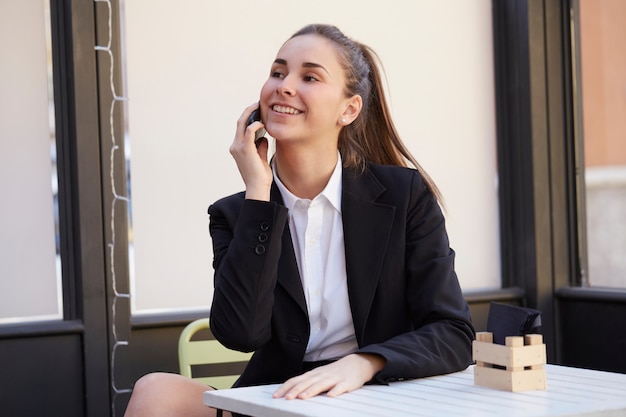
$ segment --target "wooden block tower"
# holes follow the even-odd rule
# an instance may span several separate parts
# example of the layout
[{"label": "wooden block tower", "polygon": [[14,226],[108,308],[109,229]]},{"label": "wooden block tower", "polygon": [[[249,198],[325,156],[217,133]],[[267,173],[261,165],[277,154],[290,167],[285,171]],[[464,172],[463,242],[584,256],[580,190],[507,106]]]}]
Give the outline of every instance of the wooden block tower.
[{"label": "wooden block tower", "polygon": [[520,391],[546,389],[546,372],[544,366],[546,362],[546,348],[541,334],[531,334],[523,336],[510,336],[505,338],[505,345],[494,344],[492,332],[479,332],[476,339],[473,343],[473,359],[477,362],[474,371],[474,383],[478,385],[515,392]]}]

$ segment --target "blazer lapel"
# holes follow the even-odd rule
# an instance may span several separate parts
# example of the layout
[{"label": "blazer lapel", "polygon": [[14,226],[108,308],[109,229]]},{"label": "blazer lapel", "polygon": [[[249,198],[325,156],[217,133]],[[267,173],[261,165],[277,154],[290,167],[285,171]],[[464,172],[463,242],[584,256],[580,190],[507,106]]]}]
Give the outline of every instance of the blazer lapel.
[{"label": "blazer lapel", "polygon": [[[278,284],[282,286],[285,290],[298,304],[304,313],[308,315],[307,310],[305,297],[298,268],[289,227],[287,223],[282,236],[282,249],[278,267],[279,273],[277,279]],[[271,189],[271,195],[270,200],[279,204],[283,205],[284,203],[278,188],[274,182]]]},{"label": "blazer lapel", "polygon": [[381,272],[383,261],[387,248],[395,213],[395,207],[375,202],[386,189],[369,170],[359,174],[344,168],[343,176],[342,214],[344,233],[348,290],[356,336],[359,343],[363,340],[363,333]]}]

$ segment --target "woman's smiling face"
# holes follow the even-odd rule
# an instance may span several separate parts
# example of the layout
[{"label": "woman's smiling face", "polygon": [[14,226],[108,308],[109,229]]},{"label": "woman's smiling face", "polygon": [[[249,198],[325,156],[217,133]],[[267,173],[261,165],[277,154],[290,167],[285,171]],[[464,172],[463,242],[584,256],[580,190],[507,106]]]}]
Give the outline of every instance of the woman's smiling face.
[{"label": "woman's smiling face", "polygon": [[345,94],[345,77],[344,70],[339,61],[335,47],[331,41],[318,35],[311,34],[298,36],[289,40],[281,47],[271,68],[270,76],[261,89],[261,101],[264,112],[264,123],[267,130],[278,141],[323,140],[327,141],[329,137],[336,141],[341,127],[339,122],[349,100]]}]

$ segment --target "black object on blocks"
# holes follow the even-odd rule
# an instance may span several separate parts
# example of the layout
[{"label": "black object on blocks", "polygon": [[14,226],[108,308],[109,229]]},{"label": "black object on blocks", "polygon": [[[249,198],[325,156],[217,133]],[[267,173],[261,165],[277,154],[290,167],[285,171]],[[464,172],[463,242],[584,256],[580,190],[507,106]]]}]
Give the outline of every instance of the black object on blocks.
[{"label": "black object on blocks", "polygon": [[523,336],[527,334],[541,334],[541,311],[529,308],[492,302],[489,309],[487,325],[487,331],[493,333],[493,343],[504,345],[506,336]]}]

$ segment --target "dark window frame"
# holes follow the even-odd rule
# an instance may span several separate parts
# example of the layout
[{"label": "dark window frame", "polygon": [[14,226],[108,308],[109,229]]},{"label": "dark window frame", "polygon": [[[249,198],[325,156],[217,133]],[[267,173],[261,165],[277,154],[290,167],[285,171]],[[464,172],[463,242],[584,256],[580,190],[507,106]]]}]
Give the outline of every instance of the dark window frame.
[{"label": "dark window frame", "polygon": [[105,244],[103,230],[103,203],[102,178],[98,108],[99,98],[95,50],[95,2],[50,0],[53,47],[53,78],[54,82],[59,189],[59,205],[64,298],[64,319],[83,323],[84,384],[87,415],[110,415],[111,408],[109,358],[108,336],[107,300],[107,284],[105,276]]}]

